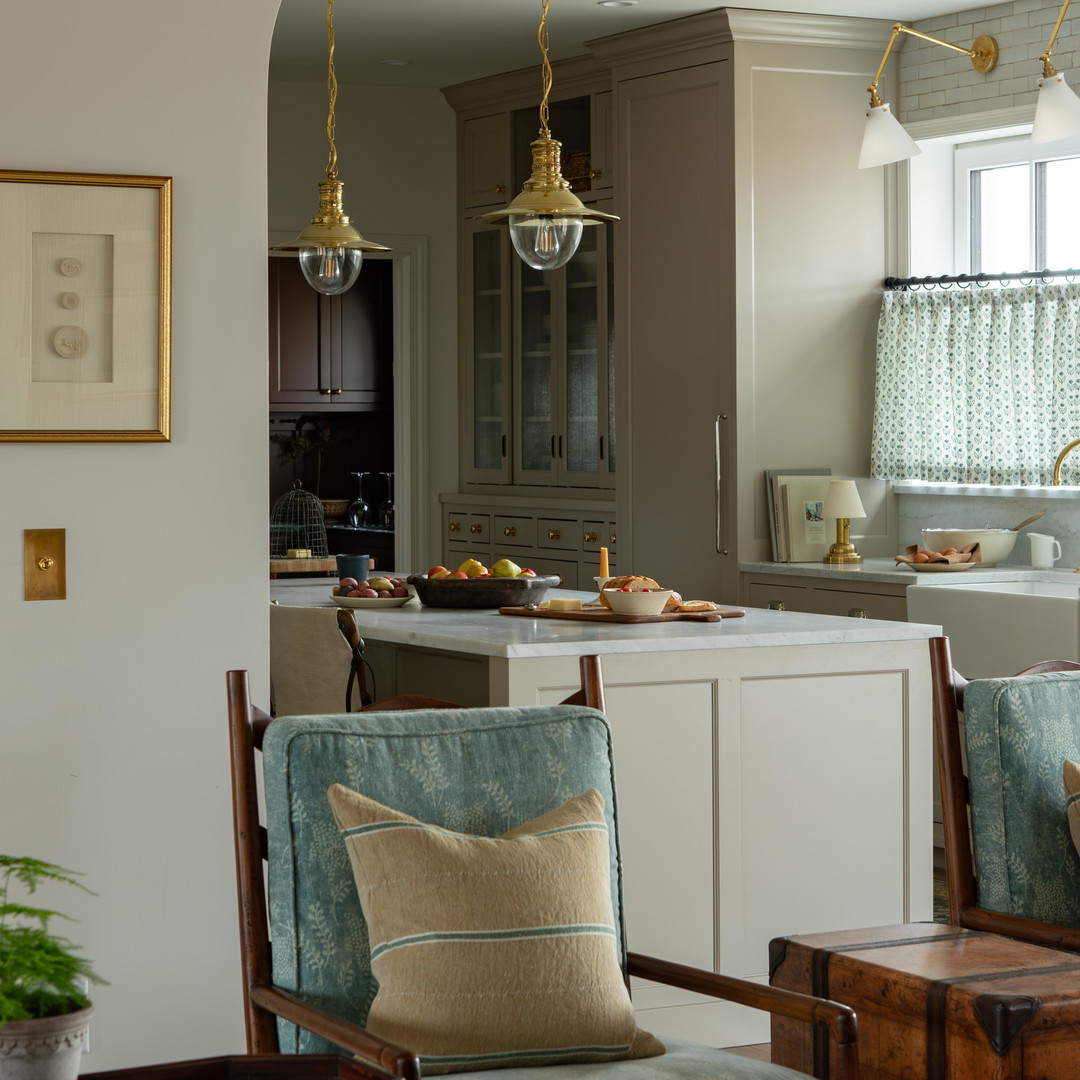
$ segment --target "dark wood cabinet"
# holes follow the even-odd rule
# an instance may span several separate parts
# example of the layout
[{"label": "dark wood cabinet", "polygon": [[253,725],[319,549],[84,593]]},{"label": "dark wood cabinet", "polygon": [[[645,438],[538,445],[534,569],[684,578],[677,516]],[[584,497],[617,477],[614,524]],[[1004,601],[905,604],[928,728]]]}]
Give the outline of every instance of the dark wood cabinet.
[{"label": "dark wood cabinet", "polygon": [[304,408],[306,412],[341,410],[366,411],[392,408],[393,396],[393,322],[392,261],[367,257],[355,285],[338,296],[322,296],[306,283],[296,258],[269,257],[269,401],[271,410]]}]

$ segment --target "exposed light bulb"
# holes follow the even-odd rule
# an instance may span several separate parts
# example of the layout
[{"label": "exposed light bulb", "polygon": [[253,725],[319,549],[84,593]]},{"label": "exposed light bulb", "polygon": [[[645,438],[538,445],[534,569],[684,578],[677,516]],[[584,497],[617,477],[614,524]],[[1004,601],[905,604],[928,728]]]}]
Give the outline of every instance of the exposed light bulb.
[{"label": "exposed light bulb", "polygon": [[322,295],[336,295],[345,291],[355,282],[361,270],[363,251],[357,248],[331,247],[309,247],[299,249],[299,260],[302,272],[309,285]]},{"label": "exposed light bulb", "polygon": [[525,263],[534,269],[549,270],[565,265],[573,256],[579,245],[583,228],[583,220],[577,216],[557,216],[529,214],[521,215],[510,215],[509,226],[512,243],[518,254]]}]

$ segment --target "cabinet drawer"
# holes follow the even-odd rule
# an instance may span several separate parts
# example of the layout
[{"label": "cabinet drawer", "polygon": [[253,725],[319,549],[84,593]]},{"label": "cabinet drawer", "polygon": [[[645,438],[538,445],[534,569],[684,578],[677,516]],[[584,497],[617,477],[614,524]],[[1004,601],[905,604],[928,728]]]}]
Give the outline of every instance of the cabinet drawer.
[{"label": "cabinet drawer", "polygon": [[896,621],[907,621],[906,597],[902,596],[870,593],[852,590],[832,590],[819,588],[814,589],[815,609],[823,614],[837,615]]},{"label": "cabinet drawer", "polygon": [[778,607],[782,610],[809,612],[814,611],[811,589],[795,586],[751,583],[749,589],[749,606],[759,608]]},{"label": "cabinet drawer", "polygon": [[579,550],[580,523],[574,520],[546,519],[537,519],[537,546],[541,548],[549,548],[570,551],[575,551]]},{"label": "cabinet drawer", "polygon": [[527,517],[495,516],[494,521],[494,528],[492,543],[499,546],[533,547],[536,542],[536,524],[535,519]]},{"label": "cabinet drawer", "polygon": [[[579,589],[579,583],[582,579],[577,563],[559,559],[550,558],[545,555],[541,554],[535,557],[530,555],[529,568],[533,569],[538,575],[559,575],[562,579],[562,587],[569,589]],[[593,582],[588,582],[590,588]]]},{"label": "cabinet drawer", "polygon": [[489,544],[491,540],[491,520],[490,515],[459,512],[449,512],[447,516],[447,539],[455,543],[461,542]]},{"label": "cabinet drawer", "polygon": [[608,547],[610,553],[610,545],[608,541],[608,531],[606,523],[602,521],[584,521],[582,527],[581,551],[598,553],[601,546]]}]

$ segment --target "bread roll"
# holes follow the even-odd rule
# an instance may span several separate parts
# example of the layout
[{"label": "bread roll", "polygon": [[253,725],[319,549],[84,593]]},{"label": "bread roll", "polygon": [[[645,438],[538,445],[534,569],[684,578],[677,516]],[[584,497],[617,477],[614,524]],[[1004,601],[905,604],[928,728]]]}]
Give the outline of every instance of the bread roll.
[{"label": "bread roll", "polygon": [[718,605],[711,601],[703,600],[693,600],[691,601],[680,602],[677,609],[681,612],[705,612],[718,610]]}]

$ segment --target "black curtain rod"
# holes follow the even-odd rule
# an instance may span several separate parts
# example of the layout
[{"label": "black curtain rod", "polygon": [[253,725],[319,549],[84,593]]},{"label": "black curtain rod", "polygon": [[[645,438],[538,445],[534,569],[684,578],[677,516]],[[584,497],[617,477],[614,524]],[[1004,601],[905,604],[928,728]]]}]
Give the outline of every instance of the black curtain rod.
[{"label": "black curtain rod", "polygon": [[922,289],[945,288],[956,285],[964,289],[971,286],[984,287],[995,281],[1015,281],[1022,285],[1038,283],[1049,284],[1053,279],[1065,278],[1071,281],[1080,276],[1080,269],[1058,270],[1043,269],[1039,271],[1025,271],[1013,273],[943,276],[935,277],[885,278],[883,284],[886,290]]}]

